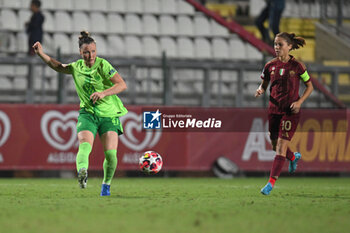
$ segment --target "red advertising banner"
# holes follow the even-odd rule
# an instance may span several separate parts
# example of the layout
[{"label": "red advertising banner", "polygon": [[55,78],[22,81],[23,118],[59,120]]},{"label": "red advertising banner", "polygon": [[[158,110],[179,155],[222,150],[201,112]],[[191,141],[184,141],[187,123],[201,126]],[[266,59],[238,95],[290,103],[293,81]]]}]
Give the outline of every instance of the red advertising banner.
[{"label": "red advertising banner", "polygon": [[[138,158],[144,151],[153,150],[162,155],[164,163],[163,170],[210,170],[216,159],[222,155],[232,160],[242,171],[268,171],[275,155],[269,143],[267,116],[265,109],[190,108],[166,107],[147,107],[148,110],[158,111],[158,115],[162,114],[166,121],[163,128],[153,130],[145,129],[144,107],[138,106],[128,106],[129,113],[121,118],[125,134],[119,137],[118,158],[118,170],[133,170],[138,169]],[[1,104],[0,109],[0,169],[5,170],[21,169],[36,170],[67,169],[75,169],[75,159],[78,148],[76,125],[78,113],[78,105],[35,105]],[[298,171],[309,172],[313,171],[350,172],[350,159],[349,110],[317,109],[304,109],[298,127],[289,147],[293,151],[300,151],[302,155],[302,161],[298,165]],[[101,170],[104,157],[103,149],[97,135],[89,163],[89,169]],[[186,126],[187,122],[190,128],[167,129],[171,126]],[[214,126],[214,130],[205,127]],[[150,122],[155,119],[151,117]]]}]

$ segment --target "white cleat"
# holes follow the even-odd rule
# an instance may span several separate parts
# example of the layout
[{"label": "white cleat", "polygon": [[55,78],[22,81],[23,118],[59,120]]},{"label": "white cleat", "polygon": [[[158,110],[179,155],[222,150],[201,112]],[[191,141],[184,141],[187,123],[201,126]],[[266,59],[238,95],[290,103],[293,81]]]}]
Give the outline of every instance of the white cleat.
[{"label": "white cleat", "polygon": [[80,188],[84,189],[85,188],[87,187],[87,183],[88,173],[86,168],[81,168],[78,173],[78,180]]}]

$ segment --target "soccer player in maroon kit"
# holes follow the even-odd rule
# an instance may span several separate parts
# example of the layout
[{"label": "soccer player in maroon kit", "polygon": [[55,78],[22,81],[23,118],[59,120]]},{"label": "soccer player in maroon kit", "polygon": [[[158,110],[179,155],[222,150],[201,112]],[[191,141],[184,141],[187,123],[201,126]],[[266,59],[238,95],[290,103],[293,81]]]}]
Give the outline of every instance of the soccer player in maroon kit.
[{"label": "soccer player in maroon kit", "polygon": [[[277,57],[265,64],[261,77],[263,81],[257,90],[254,97],[258,97],[265,92],[270,82],[270,93],[268,110],[269,128],[270,137],[273,148],[276,153],[270,174],[269,182],[261,189],[261,193],[265,195],[269,195],[282,170],[286,157],[290,160],[289,167],[289,172],[292,173],[296,170],[298,160],[301,158],[301,154],[297,152],[294,153],[287,147],[296,130],[300,116],[300,108],[302,104],[310,95],[313,90],[313,86],[304,64],[296,60],[293,56],[288,54],[292,50],[297,49],[301,46],[305,45],[305,40],[301,37],[296,37],[294,33],[283,32],[276,35],[274,42],[274,49]],[[299,98],[299,84],[301,79],[304,83],[306,88],[302,96]]]}]

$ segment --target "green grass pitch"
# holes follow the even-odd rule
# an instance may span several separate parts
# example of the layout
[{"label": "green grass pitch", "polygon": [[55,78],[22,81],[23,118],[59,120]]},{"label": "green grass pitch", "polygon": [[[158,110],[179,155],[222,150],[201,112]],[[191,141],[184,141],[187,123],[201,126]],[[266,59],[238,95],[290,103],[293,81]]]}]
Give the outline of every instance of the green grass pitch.
[{"label": "green grass pitch", "polygon": [[181,233],[258,232],[291,232],[295,233],[314,232],[320,233],[325,232],[349,232],[350,226],[350,178],[288,178],[282,177],[277,183],[270,196],[264,196],[260,194],[260,188],[266,184],[266,178],[241,178],[225,180],[213,178],[115,178],[111,187],[112,197],[99,197],[101,179],[89,179],[88,186],[85,190],[79,189],[76,179],[0,179],[0,233],[7,233],[39,233],[43,232],[48,233],[62,232],[73,233],[83,232],[118,233],[138,232],[167,233],[177,232]]}]

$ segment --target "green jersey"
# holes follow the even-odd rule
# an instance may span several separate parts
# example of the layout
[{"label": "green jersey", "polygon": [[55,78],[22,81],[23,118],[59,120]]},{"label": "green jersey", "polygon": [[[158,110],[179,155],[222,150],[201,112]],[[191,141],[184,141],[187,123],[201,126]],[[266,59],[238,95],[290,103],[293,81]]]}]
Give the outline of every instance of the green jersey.
[{"label": "green jersey", "polygon": [[96,57],[96,60],[94,64],[91,68],[85,65],[84,59],[80,59],[75,62],[69,64],[69,68],[74,79],[76,90],[80,100],[80,108],[85,110],[100,117],[117,117],[125,115],[127,111],[122,102],[117,95],[106,96],[102,99],[98,100],[94,105],[90,97],[94,92],[101,92],[115,85],[110,80],[117,72],[112,66],[109,62],[102,58]]}]

